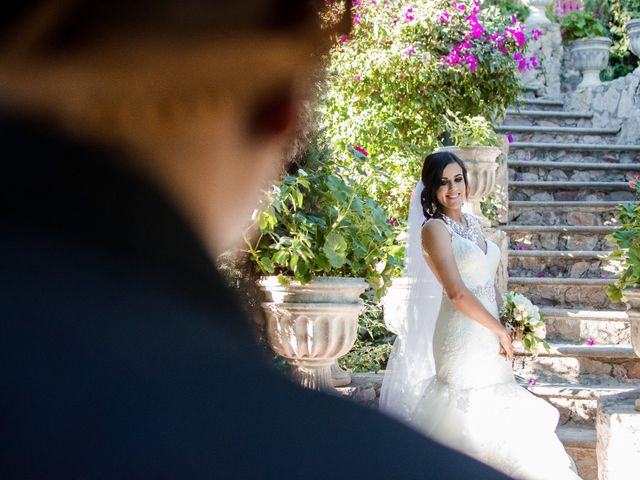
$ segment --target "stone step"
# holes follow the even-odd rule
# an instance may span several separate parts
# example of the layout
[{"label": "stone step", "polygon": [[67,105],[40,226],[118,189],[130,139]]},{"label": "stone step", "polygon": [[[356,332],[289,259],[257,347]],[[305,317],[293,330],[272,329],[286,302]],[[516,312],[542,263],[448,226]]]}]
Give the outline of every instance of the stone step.
[{"label": "stone step", "polygon": [[523,379],[521,382],[522,386],[538,397],[542,398],[557,408],[560,414],[559,424],[564,425],[590,427],[594,427],[598,400],[602,396],[612,395],[631,391],[640,387],[640,382],[636,381],[622,382],[616,382],[577,384],[549,381],[542,378],[535,379],[536,383],[532,385],[532,380]]},{"label": "stone step", "polygon": [[602,250],[607,251],[611,250],[611,246],[606,236],[616,229],[612,226],[569,226],[547,225],[529,225],[509,224],[500,228],[509,235],[510,249],[517,250],[523,248],[527,250]]},{"label": "stone step", "polygon": [[509,222],[524,225],[567,225],[580,226],[612,224],[615,216],[618,211],[619,201],[509,201]]},{"label": "stone step", "polygon": [[[616,202],[616,207],[611,207],[608,209],[588,209],[588,207],[541,207],[538,209],[514,207],[510,202],[509,218],[508,221],[513,224],[524,225],[537,225],[590,226],[600,226],[613,225],[615,222],[615,216],[619,202]],[[545,202],[549,204],[562,202]],[[536,202],[521,202],[524,203],[538,203]]]},{"label": "stone step", "polygon": [[558,118],[572,118],[589,119],[593,118],[593,113],[585,111],[549,111],[525,109],[508,109],[506,114],[512,116],[521,116],[547,119]]},{"label": "stone step", "polygon": [[[559,169],[551,165],[547,165],[540,167],[522,165],[524,166],[509,167],[508,172],[509,182],[520,181],[536,182],[541,181],[568,182],[615,182],[628,183],[640,168],[640,165],[629,165],[631,171],[625,171],[622,169],[611,169],[607,168],[599,169],[568,169],[561,165]],[[548,164],[554,162],[543,162]]]},{"label": "stone step", "polygon": [[513,134],[552,134],[575,135],[587,135],[592,136],[615,135],[619,132],[619,128],[578,127],[568,127],[553,125],[536,126],[526,125],[495,125],[494,128],[498,133]]},{"label": "stone step", "polygon": [[538,232],[552,232],[554,233],[565,232],[577,234],[607,234],[611,233],[615,230],[615,226],[567,226],[545,225],[538,225],[536,226],[528,225],[509,224],[499,228],[506,233],[525,232],[533,231]]},{"label": "stone step", "polygon": [[579,476],[584,480],[598,480],[598,473],[596,449],[596,432],[594,427],[559,426],[556,432],[567,452],[573,459],[576,465]]},{"label": "stone step", "polygon": [[570,181],[556,182],[534,181],[509,181],[509,201],[609,201],[626,202],[635,200],[636,196],[629,186],[627,182],[578,182]]},{"label": "stone step", "polygon": [[539,98],[520,98],[518,101],[518,105],[525,105],[533,107],[536,107],[541,110],[549,108],[550,109],[562,109],[564,105],[563,101],[559,100]]},{"label": "stone step", "polygon": [[586,152],[600,152],[604,151],[609,152],[613,151],[624,152],[640,152],[640,145],[626,144],[583,143],[569,142],[562,143],[554,142],[535,142],[515,141],[510,144],[510,150],[521,149],[553,150],[566,151],[570,151],[574,150]]},{"label": "stone step", "polygon": [[558,382],[587,384],[596,380],[604,382],[640,380],[640,359],[635,353],[631,346],[623,345],[606,345],[578,343],[560,343],[549,340],[550,352],[541,347],[536,357],[525,353],[519,343],[515,344],[516,355],[514,361],[514,372],[522,378],[543,378]]},{"label": "stone step", "polygon": [[640,163],[624,164],[609,162],[554,162],[533,160],[529,161],[525,160],[508,160],[508,167],[513,168],[528,168],[526,169],[536,168],[554,170],[597,170],[602,171],[606,170],[640,172]]},{"label": "stone step", "polygon": [[509,278],[509,283],[525,285],[571,285],[588,287],[593,286],[606,286],[615,282],[615,279],[609,278],[587,278],[565,277],[519,277],[513,276]]},{"label": "stone step", "polygon": [[499,125],[503,127],[522,126],[555,127],[591,127],[591,121],[593,114],[589,112],[546,111],[525,109],[519,110],[512,109],[507,111],[505,116]]},{"label": "stone step", "polygon": [[546,326],[547,338],[551,340],[566,342],[586,342],[591,339],[597,344],[622,345],[630,345],[629,319],[626,311],[581,309],[567,308],[541,307],[540,311],[544,318]]},{"label": "stone step", "polygon": [[[520,149],[517,148],[509,150],[509,161],[540,162],[574,163],[601,164],[635,165],[636,171],[640,173],[640,151],[618,150],[560,150],[548,149],[528,148]],[[635,173],[632,166],[630,174]],[[569,171],[565,169],[565,174]],[[599,171],[604,172],[607,170],[600,170]]]},{"label": "stone step", "polygon": [[514,250],[509,250],[509,258],[516,257],[556,258],[585,259],[606,259],[610,252],[608,251],[584,251],[578,250],[574,251],[566,250],[531,250],[518,249]]},{"label": "stone step", "polygon": [[508,263],[509,274],[515,277],[536,277],[543,276],[547,278],[613,278],[619,276],[621,270],[618,263],[608,260],[608,252],[604,251],[536,250],[513,250],[509,252]]},{"label": "stone step", "polygon": [[512,276],[508,277],[508,289],[517,290],[526,296],[535,304],[539,306],[566,308],[607,309],[624,310],[624,304],[613,304],[607,294],[607,285],[614,283],[614,279],[562,277],[533,277]]},{"label": "stone step", "polygon": [[532,181],[517,180],[513,181],[509,181],[509,186],[515,188],[544,189],[580,190],[593,189],[600,190],[630,190],[629,183],[625,181],[619,182],[621,181],[600,182],[596,181]]}]

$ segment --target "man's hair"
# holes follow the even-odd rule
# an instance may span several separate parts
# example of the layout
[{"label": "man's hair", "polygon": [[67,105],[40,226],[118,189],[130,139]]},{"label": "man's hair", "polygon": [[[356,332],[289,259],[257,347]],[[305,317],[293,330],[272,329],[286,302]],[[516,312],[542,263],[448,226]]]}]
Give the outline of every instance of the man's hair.
[{"label": "man's hair", "polygon": [[[154,36],[160,35],[166,39],[204,36],[211,37],[261,32],[279,33],[320,24],[319,12],[336,3],[343,3],[345,14],[338,29],[348,29],[350,0],[248,0],[234,1],[200,0],[28,0],[3,2],[0,12],[0,42],[4,43],[18,30],[23,29],[25,24],[40,22],[40,28],[46,31],[40,41],[47,52],[90,46],[94,42],[116,37],[120,38]],[[41,17],[48,15],[48,20],[37,19],[37,12],[46,12]]]}]

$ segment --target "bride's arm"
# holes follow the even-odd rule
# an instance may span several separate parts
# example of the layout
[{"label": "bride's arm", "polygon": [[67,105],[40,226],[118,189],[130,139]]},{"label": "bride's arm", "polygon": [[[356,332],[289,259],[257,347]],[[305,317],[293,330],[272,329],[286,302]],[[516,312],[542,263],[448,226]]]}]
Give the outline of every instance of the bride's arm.
[{"label": "bride's arm", "polygon": [[440,281],[448,297],[458,311],[487,328],[498,336],[501,345],[504,349],[510,361],[513,357],[513,349],[509,334],[501,324],[482,304],[463,282],[456,264],[451,243],[451,235],[440,222],[431,221],[424,226],[422,232],[422,243],[426,260],[436,276]]}]

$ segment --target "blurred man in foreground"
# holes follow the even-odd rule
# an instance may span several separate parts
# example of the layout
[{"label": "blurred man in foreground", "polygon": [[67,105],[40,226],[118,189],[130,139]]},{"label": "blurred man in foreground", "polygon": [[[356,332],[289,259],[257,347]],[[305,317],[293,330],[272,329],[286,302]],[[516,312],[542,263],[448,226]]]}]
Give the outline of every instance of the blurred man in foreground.
[{"label": "blurred man in foreground", "polygon": [[327,1],[257,0],[238,2],[145,0],[100,2],[52,0],[4,3],[1,16],[0,73],[0,135],[4,152],[0,187],[2,270],[0,290],[1,418],[3,441],[0,478],[502,478],[488,468],[429,441],[396,422],[347,402],[296,387],[263,363],[250,326],[214,268],[212,258],[238,242],[261,188],[279,173],[281,157],[295,129],[296,109],[308,78],[338,30],[348,28],[349,9],[334,32],[320,30],[317,9]]}]

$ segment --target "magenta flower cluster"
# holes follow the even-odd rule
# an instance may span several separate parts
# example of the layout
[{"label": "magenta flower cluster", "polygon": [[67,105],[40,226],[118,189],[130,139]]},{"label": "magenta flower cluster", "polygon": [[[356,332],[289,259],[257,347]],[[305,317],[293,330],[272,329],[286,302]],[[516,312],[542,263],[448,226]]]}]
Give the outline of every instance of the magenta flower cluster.
[{"label": "magenta flower cluster", "polygon": [[[457,45],[446,55],[441,60],[452,67],[464,63],[472,73],[478,68],[478,59],[473,53],[473,42],[479,41],[490,43],[494,49],[499,51],[505,55],[510,55],[509,45],[513,45],[519,48],[525,47],[527,40],[524,25],[519,22],[516,17],[512,16],[512,25],[507,27],[504,33],[495,32],[487,33],[477,16],[480,10],[479,0],[473,0],[473,6],[470,12],[465,4],[452,0],[451,5],[452,10],[439,12],[439,23],[448,24],[454,15],[463,17],[469,28],[464,40]],[[536,57],[527,57],[516,51],[513,55],[513,60],[521,71],[539,67],[539,63]],[[541,34],[540,30],[532,30],[531,35],[535,41]]]}]

